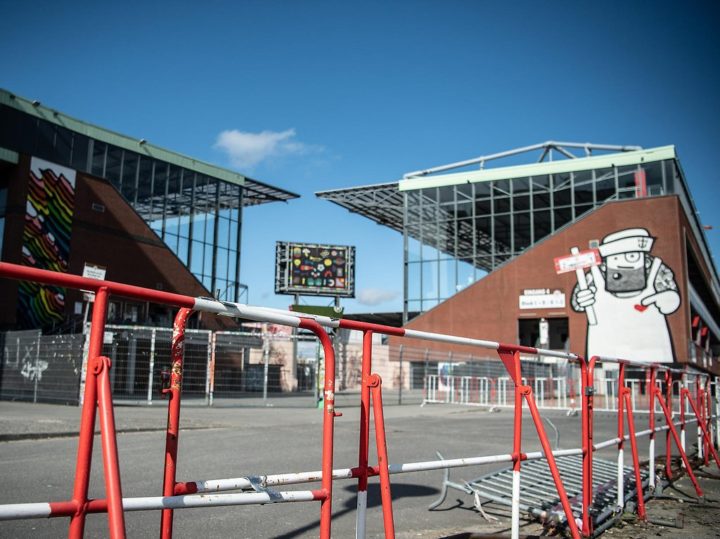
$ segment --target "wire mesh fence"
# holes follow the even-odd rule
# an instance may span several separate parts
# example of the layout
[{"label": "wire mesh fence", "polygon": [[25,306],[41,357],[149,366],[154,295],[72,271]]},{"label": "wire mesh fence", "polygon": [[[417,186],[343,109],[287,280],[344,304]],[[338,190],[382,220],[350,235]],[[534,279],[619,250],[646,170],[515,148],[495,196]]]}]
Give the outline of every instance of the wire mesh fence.
[{"label": "wire mesh fence", "polygon": [[[322,398],[317,387],[322,386],[324,357],[322,349],[314,335],[301,330],[297,333],[276,326],[259,324],[245,332],[186,330],[183,370],[183,398],[210,405],[257,405],[316,406]],[[494,407],[514,406],[514,387],[502,363],[493,351],[465,354],[402,346],[390,346],[381,335],[373,335],[372,370],[383,379],[384,401],[388,404],[419,404],[442,403]],[[86,347],[85,334],[43,336],[37,331],[1,332],[2,368],[0,375],[0,399],[37,402],[78,403],[82,366]],[[108,325],[104,335],[103,353],[112,360],[111,379],[114,400],[125,403],[151,404],[161,398],[165,375],[170,369],[172,330],[168,328]],[[542,408],[577,409],[580,405],[580,370],[575,364],[549,357],[525,356],[522,361],[523,382],[533,389],[538,406]],[[362,333],[340,329],[332,333],[336,358],[337,396],[350,405],[361,389]],[[595,407],[600,410],[616,410],[618,389],[616,365],[595,370]],[[648,382],[642,367],[627,370],[625,386],[631,388],[633,409],[648,410]],[[694,391],[695,378],[687,375],[684,386]],[[674,378],[672,391],[679,393],[679,380]],[[655,381],[665,392],[665,379]]]}]

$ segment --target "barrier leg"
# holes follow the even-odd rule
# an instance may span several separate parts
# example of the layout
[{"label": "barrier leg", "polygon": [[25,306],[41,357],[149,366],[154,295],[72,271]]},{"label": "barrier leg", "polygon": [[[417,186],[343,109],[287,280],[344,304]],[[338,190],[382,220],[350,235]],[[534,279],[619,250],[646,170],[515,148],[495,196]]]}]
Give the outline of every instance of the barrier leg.
[{"label": "barrier leg", "polygon": [[711,441],[710,436],[704,421],[701,420],[699,412],[694,403],[689,398],[690,405],[695,415],[698,420],[698,428],[701,432],[703,437],[703,442],[709,447],[709,451],[712,452],[713,457],[719,468],[720,466],[720,458]]},{"label": "barrier leg", "polygon": [[[624,406],[622,394],[622,389],[620,389],[617,401],[617,413],[618,421],[617,436],[618,440],[617,469],[617,506],[621,511],[625,507],[624,484]],[[625,363],[619,363],[618,388],[624,388],[624,383]]]},{"label": "barrier leg", "polygon": [[391,492],[385,431],[382,398],[382,380],[376,373],[367,381],[372,393],[372,401],[376,438],[376,446],[378,457],[378,463],[380,480],[381,496],[383,511],[384,530],[386,539],[394,539],[395,535]]},{"label": "barrier leg", "polygon": [[125,539],[125,526],[122,499],[122,494],[113,406],[109,374],[111,363],[110,359],[106,357],[97,357],[94,362],[93,370],[97,380],[98,407],[104,468],[104,472],[110,537],[117,539]]},{"label": "barrier leg", "polygon": [[530,388],[526,386],[522,388],[524,396],[530,410],[544,454],[547,459],[549,467],[563,507],[569,528],[573,537],[579,539],[580,535],[565,488],[559,473],[551,447],[544,428],[542,422],[539,412]]},{"label": "barrier leg", "polygon": [[[669,430],[665,432],[666,446],[665,469],[666,478],[671,479],[672,477],[671,461],[672,457],[671,436]],[[668,369],[665,374],[666,386],[666,402],[669,402],[671,411],[672,411],[672,396],[673,386],[671,373]]]},{"label": "barrier leg", "polygon": [[[655,444],[656,440],[655,425],[655,402],[654,398],[656,385],[656,367],[650,367],[649,382],[650,391],[648,408],[649,412],[649,428],[651,431],[649,435],[649,491],[653,493],[656,485],[655,470]],[[636,409],[633,405],[633,409],[628,407],[628,413]],[[643,486],[639,485],[638,488],[641,490]],[[640,499],[640,494],[637,498]]]},{"label": "barrier leg", "polygon": [[[166,431],[165,461],[163,481],[163,496],[173,496],[175,492],[179,430],[184,349],[185,330],[188,317],[192,314],[192,310],[185,308],[181,308],[175,317],[171,347],[171,359],[170,388],[163,391],[168,397],[168,415]],[[161,530],[160,535],[162,539],[168,539],[172,538],[173,520],[173,509],[164,509],[161,514]]]},{"label": "barrier leg", "polygon": [[367,501],[368,469],[370,396],[370,387],[368,383],[371,373],[372,331],[364,331],[363,336],[362,373],[360,419],[359,447],[358,464],[359,472],[357,492],[356,533],[356,539],[365,539]]},{"label": "barrier leg", "polygon": [[646,520],[646,515],[644,501],[644,495],[640,471],[639,458],[637,448],[637,443],[633,417],[633,412],[631,408],[631,403],[630,390],[627,388],[622,388],[620,393],[624,395],[624,402],[627,409],[627,414],[628,428],[632,454],[637,496],[637,511],[638,517],[642,520]]},{"label": "barrier leg", "polygon": [[522,396],[520,392],[520,387],[516,384],[514,393],[515,397],[514,416],[513,466],[512,493],[511,522],[511,535],[512,539],[519,539],[520,497],[521,475],[521,462],[522,458],[521,449],[522,423]]},{"label": "barrier leg", "polygon": [[[685,468],[694,486],[698,496],[703,496],[703,492],[699,485],[688,460],[685,450],[681,447],[681,443],[676,429],[671,419],[670,413],[662,395],[657,395],[658,402],[662,409],[665,416],[666,422],[671,432],[676,444],[679,449]],[[688,394],[688,400],[690,400],[689,393]]]},{"label": "barrier leg", "polygon": [[593,397],[594,393],[593,380],[594,359],[589,366],[580,358],[580,374],[582,395],[581,400],[581,420],[583,456],[583,499],[582,532],[584,536],[589,537],[593,534],[593,523],[589,512],[593,502],[593,471],[592,467],[593,457],[593,411],[594,404]]},{"label": "barrier leg", "polygon": [[331,539],[332,497],[333,480],[332,475],[333,468],[334,420],[336,416],[335,405],[335,356],[331,340],[325,330],[314,320],[302,318],[298,322],[299,327],[312,331],[319,339],[324,351],[325,370],[323,399],[323,431],[322,470],[321,490],[322,494],[320,521],[320,539]]},{"label": "barrier leg", "polygon": [[87,362],[87,370],[78,444],[75,478],[72,499],[76,506],[76,512],[71,518],[68,535],[72,539],[81,539],[84,533],[87,497],[88,491],[96,416],[97,395],[96,376],[91,373],[92,360],[101,354],[102,348],[108,297],[108,292],[106,288],[100,288],[96,294],[91,321],[90,338]]}]

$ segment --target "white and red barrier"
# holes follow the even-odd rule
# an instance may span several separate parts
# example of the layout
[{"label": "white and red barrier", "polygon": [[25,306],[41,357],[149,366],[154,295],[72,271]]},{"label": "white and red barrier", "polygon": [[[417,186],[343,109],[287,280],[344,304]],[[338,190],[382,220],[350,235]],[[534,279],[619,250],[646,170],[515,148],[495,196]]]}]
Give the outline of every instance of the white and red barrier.
[{"label": "white and red barrier", "polygon": [[[594,530],[589,508],[592,504],[592,453],[605,447],[617,446],[620,465],[625,441],[630,440],[638,492],[638,515],[645,518],[636,439],[647,435],[651,441],[651,487],[653,483],[654,434],[666,430],[678,447],[686,470],[701,494],[683,447],[687,407],[695,416],[700,431],[699,446],[707,464],[710,456],[720,465],[711,435],[712,413],[709,376],[696,376],[694,397],[682,381],[674,386],[671,371],[654,365],[648,366],[649,430],[635,432],[631,391],[624,382],[625,370],[632,362],[595,357],[589,362],[572,354],[489,341],[243,305],[181,295],[8,264],[0,262],[0,277],[33,281],[96,292],[93,314],[73,495],[70,500],[58,502],[0,505],[0,520],[70,516],[69,537],[82,537],[87,514],[107,512],[110,538],[125,538],[124,511],[161,510],[161,538],[172,537],[173,510],[190,507],[320,501],[320,538],[330,538],[334,479],[356,479],[358,483],[357,509],[357,538],[365,535],[368,478],[379,475],[385,537],[395,537],[390,478],[391,474],[504,462],[513,463],[512,536],[519,537],[519,504],[522,461],[546,458],[568,528],[573,537],[589,536]],[[263,476],[183,482],[176,481],[182,383],[184,336],[186,321],[196,311],[308,329],[316,335],[325,351],[325,368],[321,467],[320,471]],[[484,402],[513,403],[514,412],[512,449],[507,454],[390,465],[389,461],[382,406],[382,379],[372,372],[372,337],[374,333],[495,350],[507,373],[505,378],[459,377],[450,398],[467,404],[473,395]],[[110,359],[100,356],[108,298],[112,294],[179,307],[174,327],[169,385],[164,391],[169,400],[162,496],[124,499],[122,495],[109,375]],[[361,331],[363,335],[362,382],[358,461],[357,467],[333,470],[334,420],[340,414],[335,409],[335,363],[333,349],[326,327]],[[536,394],[543,405],[546,392],[566,393],[567,381],[544,376],[530,380],[523,376],[521,354],[540,355],[563,359],[578,365],[580,371],[581,447],[553,452],[543,426]],[[618,437],[598,444],[593,443],[594,369],[599,362],[619,363],[617,401]],[[582,512],[577,523],[554,457],[564,455],[582,455]],[[94,425],[99,414],[107,499],[87,499]],[[524,406],[530,412],[542,451],[522,453],[521,431]],[[673,387],[678,387],[681,436],[676,431],[669,405]],[[369,444],[371,402],[376,435],[377,465],[370,465]],[[277,491],[275,486],[320,481],[319,490]],[[654,423],[657,402],[668,424],[657,428]],[[621,472],[619,476],[619,504],[624,503]],[[659,371],[665,374],[665,386],[657,385]],[[623,414],[627,415],[629,434],[623,432]],[[251,489],[255,492],[223,493],[223,491]],[[428,378],[426,389],[428,398],[433,390]]]}]

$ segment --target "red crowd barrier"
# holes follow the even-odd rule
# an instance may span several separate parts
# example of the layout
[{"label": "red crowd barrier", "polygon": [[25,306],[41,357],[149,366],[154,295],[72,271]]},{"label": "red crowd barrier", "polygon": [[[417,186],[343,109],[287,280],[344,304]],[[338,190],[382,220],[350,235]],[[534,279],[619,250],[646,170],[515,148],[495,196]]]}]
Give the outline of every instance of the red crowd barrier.
[{"label": "red crowd barrier", "polygon": [[[125,538],[124,510],[161,509],[161,538],[173,536],[173,508],[303,501],[320,501],[320,538],[330,538],[333,478],[355,478],[358,484],[357,537],[364,537],[368,478],[379,475],[385,537],[395,537],[390,475],[394,473],[509,461],[513,468],[512,533],[517,538],[519,527],[520,476],[523,460],[546,458],[571,536],[589,536],[594,532],[590,509],[593,503],[592,464],[594,451],[616,444],[619,456],[618,491],[619,506],[624,504],[621,469],[624,441],[630,440],[638,500],[638,517],[646,518],[636,438],[648,434],[651,442],[651,483],[654,487],[654,443],[656,431],[666,430],[666,474],[670,477],[671,437],[674,441],[699,496],[703,495],[684,450],[685,402],[692,410],[698,422],[700,448],[707,464],[711,453],[719,467],[720,461],[709,432],[711,415],[709,379],[695,381],[695,401],[681,379],[680,436],[675,428],[668,404],[672,398],[672,369],[655,365],[640,364],[648,369],[649,407],[649,431],[636,433],[629,389],[624,385],[625,371],[630,361],[594,357],[588,362],[572,354],[353,321],[226,303],[206,298],[195,298],[106,281],[100,281],[0,262],[0,276],[97,292],[93,311],[73,495],[69,501],[0,506],[0,519],[70,516],[69,538],[82,537],[88,513],[107,512],[110,538]],[[264,493],[248,478],[214,482],[216,491],[255,488],[255,493],[192,495],[212,490],[208,484],[176,481],[182,384],[185,325],[194,310],[298,327],[314,332],[324,349],[325,363],[321,471],[266,477],[266,484],[288,484],[320,480],[320,490]],[[374,333],[495,349],[514,386],[513,453],[506,455],[406,464],[394,467],[389,464],[383,412],[381,378],[372,372],[372,338]],[[128,498],[123,501],[109,373],[111,361],[101,355],[107,305],[110,294],[179,307],[174,326],[168,387],[164,391],[169,400],[162,490],[163,498]],[[563,358],[578,363],[581,375],[581,449],[557,452],[582,455],[582,513],[578,527],[530,385],[522,378],[520,353]],[[334,418],[340,414],[335,410],[335,360],[332,344],[325,327],[355,330],[363,332],[363,349],[358,461],[356,468],[333,470]],[[598,361],[619,362],[618,401],[618,438],[595,445],[593,438],[594,370]],[[87,499],[95,420],[99,417],[107,499]],[[521,442],[523,402],[527,404],[543,454],[523,454]],[[369,465],[370,408],[372,404],[376,436],[377,466]],[[667,427],[655,427],[655,401],[663,411]],[[666,388],[665,397],[656,382],[659,371],[664,371]],[[629,435],[624,435],[624,418],[628,423]]]}]

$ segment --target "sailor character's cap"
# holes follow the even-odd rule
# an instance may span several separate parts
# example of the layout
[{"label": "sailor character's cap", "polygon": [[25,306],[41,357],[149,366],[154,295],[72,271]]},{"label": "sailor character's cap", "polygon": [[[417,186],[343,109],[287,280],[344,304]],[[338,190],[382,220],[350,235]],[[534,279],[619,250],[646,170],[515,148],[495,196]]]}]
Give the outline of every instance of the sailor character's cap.
[{"label": "sailor character's cap", "polygon": [[646,229],[640,228],[632,228],[612,233],[606,236],[602,241],[598,248],[600,253],[603,258],[614,255],[630,252],[649,252],[655,240]]}]

